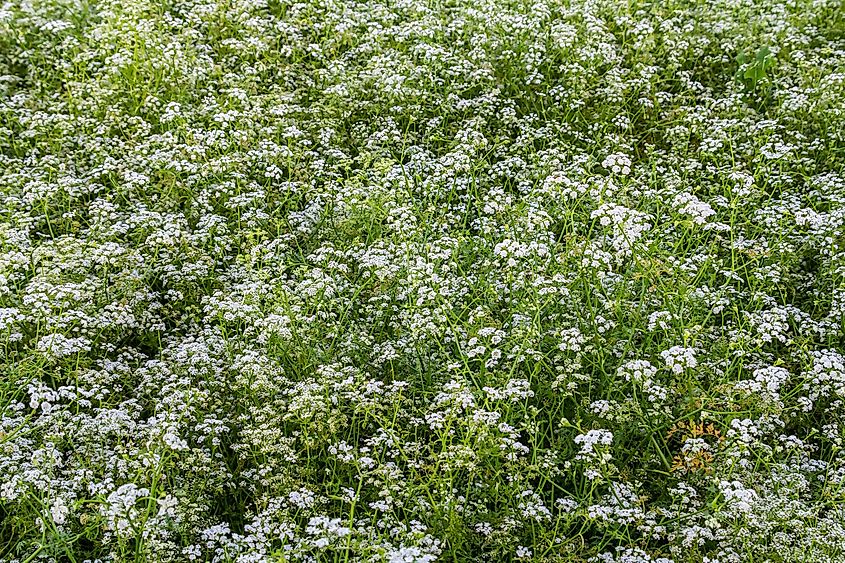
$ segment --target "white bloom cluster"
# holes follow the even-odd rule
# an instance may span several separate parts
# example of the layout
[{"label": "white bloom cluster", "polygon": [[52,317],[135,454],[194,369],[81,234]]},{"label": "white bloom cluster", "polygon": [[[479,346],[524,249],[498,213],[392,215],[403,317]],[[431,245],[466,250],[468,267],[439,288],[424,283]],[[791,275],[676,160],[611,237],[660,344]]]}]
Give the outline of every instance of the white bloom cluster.
[{"label": "white bloom cluster", "polygon": [[589,191],[589,185],[582,181],[573,179],[563,171],[556,171],[545,178],[543,186],[543,191],[554,197],[560,197],[569,200],[574,200],[582,196]]},{"label": "white bloom cluster", "polygon": [[558,348],[562,351],[579,352],[582,350],[587,341],[585,337],[578,328],[574,327],[570,328],[567,328],[560,331]]},{"label": "white bloom cluster", "polygon": [[605,552],[589,560],[598,563],[674,563],[674,560],[663,557],[654,558],[642,549],[636,548],[626,548],[620,547],[614,552]]},{"label": "white bloom cluster", "polygon": [[657,373],[657,369],[649,362],[645,360],[634,360],[621,365],[617,370],[618,375],[625,378],[626,381],[631,381],[635,383],[642,384],[652,380]]},{"label": "white bloom cluster", "polygon": [[513,402],[517,402],[534,396],[534,392],[530,388],[530,382],[527,380],[509,380],[504,388],[483,387],[483,389],[491,400],[505,400]]},{"label": "white bloom cluster", "polygon": [[664,361],[667,367],[674,373],[680,375],[686,370],[696,368],[698,365],[694,349],[680,346],[674,346],[666,350],[660,352],[660,356]]},{"label": "white bloom cluster", "polygon": [[782,386],[786,383],[790,376],[789,371],[783,367],[773,366],[755,369],[753,373],[753,379],[742,381],[736,384],[736,388],[743,391],[757,395],[762,399],[768,402],[776,402],[780,400],[780,391]]},{"label": "white bloom cluster", "polygon": [[147,489],[138,487],[132,483],[127,483],[119,487],[108,495],[106,503],[101,507],[100,511],[105,520],[107,528],[124,537],[130,537],[133,533],[133,528],[138,522],[142,512],[138,505],[141,500],[147,498],[151,492]]},{"label": "white bloom cluster", "polygon": [[603,203],[599,208],[592,212],[591,217],[597,218],[602,226],[612,226],[612,233],[611,244],[614,249],[623,256],[630,255],[634,245],[651,227],[648,215],[621,205],[609,203]]},{"label": "white bloom cluster", "polygon": [[69,338],[61,334],[56,333],[42,337],[36,344],[36,349],[40,352],[48,356],[59,359],[90,350],[90,342],[84,337]]},{"label": "white bloom cluster", "polygon": [[769,343],[775,340],[786,343],[788,339],[787,334],[789,330],[789,317],[788,312],[781,308],[772,308],[774,309],[757,312],[750,312],[746,313],[746,317],[763,342]]},{"label": "white bloom cluster", "polygon": [[668,311],[657,311],[650,314],[648,318],[648,331],[654,331],[658,329],[665,330],[669,329],[674,318],[672,314]]},{"label": "white bloom cluster", "polygon": [[832,350],[819,350],[811,352],[812,366],[805,376],[808,381],[803,385],[808,392],[808,398],[812,401],[832,395],[845,399],[845,358],[839,352]]},{"label": "white bloom cluster", "polygon": [[742,513],[747,513],[751,511],[752,505],[757,498],[757,493],[752,489],[743,487],[743,484],[736,480],[730,481],[723,480],[719,482],[719,489],[730,507]]},{"label": "white bloom cluster", "polygon": [[649,362],[645,360],[633,360],[621,365],[617,370],[617,375],[641,387],[646,396],[651,403],[659,403],[665,400],[669,394],[669,390],[655,381],[658,369]]},{"label": "white bloom cluster", "polygon": [[599,457],[604,461],[610,460],[610,455],[603,446],[610,446],[613,441],[613,433],[607,430],[600,429],[598,430],[590,430],[586,433],[575,436],[574,440],[575,444],[580,446],[580,450],[576,456],[576,459],[583,460]]},{"label": "white bloom cluster", "polygon": [[615,153],[607,156],[602,163],[602,167],[612,172],[612,173],[624,176],[628,176],[631,172],[631,165],[632,163],[628,155],[620,153]]},{"label": "white bloom cluster", "polygon": [[57,526],[62,526],[65,522],[70,512],[70,510],[65,501],[62,497],[57,497],[50,506],[50,516],[53,522]]},{"label": "white bloom cluster", "polygon": [[541,497],[532,490],[528,489],[519,493],[519,503],[517,507],[524,517],[540,522],[551,520],[552,515],[551,511],[545,506]]},{"label": "white bloom cluster", "polygon": [[703,225],[708,222],[708,219],[716,214],[710,205],[702,201],[692,194],[684,192],[676,195],[673,199],[672,204],[679,214],[688,216],[695,224]]}]

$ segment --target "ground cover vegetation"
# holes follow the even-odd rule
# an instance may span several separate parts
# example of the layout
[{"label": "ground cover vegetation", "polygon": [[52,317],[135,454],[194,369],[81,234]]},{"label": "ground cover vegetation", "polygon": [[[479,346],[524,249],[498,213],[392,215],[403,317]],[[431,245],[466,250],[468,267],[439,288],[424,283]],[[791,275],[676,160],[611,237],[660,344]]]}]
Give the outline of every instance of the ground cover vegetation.
[{"label": "ground cover vegetation", "polygon": [[845,558],[845,11],[841,0],[568,0],[11,0],[0,5],[0,560],[7,562],[481,562],[526,561],[620,563],[842,562]]}]

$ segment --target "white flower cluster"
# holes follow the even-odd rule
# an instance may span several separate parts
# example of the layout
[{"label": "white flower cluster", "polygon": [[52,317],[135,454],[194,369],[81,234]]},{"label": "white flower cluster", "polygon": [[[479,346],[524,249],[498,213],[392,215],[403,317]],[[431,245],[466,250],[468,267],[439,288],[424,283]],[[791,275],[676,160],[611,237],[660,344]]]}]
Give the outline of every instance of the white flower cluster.
[{"label": "white flower cluster", "polygon": [[61,334],[56,333],[42,337],[36,344],[36,349],[40,352],[50,357],[58,359],[70,356],[86,351],[90,350],[90,342],[84,337],[69,338]]},{"label": "white flower cluster", "polygon": [[739,511],[741,513],[747,513],[751,511],[753,504],[757,498],[756,492],[752,489],[744,487],[739,481],[728,481],[724,480],[719,482],[719,489],[726,501],[732,509]]},{"label": "white flower cluster", "polygon": [[833,395],[840,398],[845,398],[845,357],[835,350],[825,350],[811,351],[812,367],[805,375],[807,381],[803,386],[808,392],[809,401],[813,401]]},{"label": "white flower cluster", "polygon": [[684,192],[676,195],[673,199],[672,204],[677,212],[690,218],[695,224],[702,225],[708,222],[708,219],[716,214],[710,205],[702,201],[692,194]]},{"label": "white flower cluster", "polygon": [[57,497],[50,506],[50,516],[53,522],[57,526],[62,526],[65,522],[70,512],[70,509],[62,497]]},{"label": "white flower cluster", "polygon": [[657,311],[650,314],[648,318],[648,331],[654,331],[658,329],[665,330],[669,329],[674,318],[672,314],[668,311]]},{"label": "white flower cluster", "polygon": [[104,518],[106,527],[120,536],[128,537],[132,535],[134,526],[138,524],[143,509],[139,505],[139,501],[146,500],[151,492],[147,489],[138,487],[132,483],[127,483],[119,487],[109,494],[105,504],[101,507],[100,511]]},{"label": "white flower cluster", "polygon": [[607,430],[600,429],[598,430],[590,430],[586,433],[577,435],[574,439],[575,444],[580,446],[580,450],[576,456],[577,460],[586,460],[598,457],[603,461],[609,461],[610,455],[603,446],[610,446],[613,441],[613,433]]},{"label": "white flower cluster", "polygon": [[674,563],[673,559],[662,557],[654,558],[642,549],[636,548],[628,548],[620,547],[614,552],[605,552],[589,560],[598,563]]},{"label": "white flower cluster", "polygon": [[483,387],[483,389],[491,400],[506,400],[512,402],[517,402],[534,396],[534,392],[530,388],[530,382],[527,380],[509,380],[504,388]]},{"label": "white flower cluster", "polygon": [[783,385],[787,382],[790,377],[789,371],[783,367],[773,366],[755,369],[753,373],[753,379],[739,382],[736,386],[737,389],[753,394],[763,400],[769,402],[778,402],[780,399],[780,392]]},{"label": "white flower cluster", "polygon": [[659,403],[665,400],[669,394],[669,390],[655,381],[658,370],[649,362],[645,360],[633,360],[621,365],[617,370],[617,375],[641,387],[646,396],[651,403]]},{"label": "white flower cluster", "polygon": [[631,172],[631,167],[632,163],[628,155],[620,153],[615,153],[607,156],[602,163],[602,167],[612,172],[612,173],[624,176],[628,176]]},{"label": "white flower cluster", "polygon": [[652,380],[657,373],[657,369],[649,362],[645,360],[634,360],[621,365],[617,370],[618,375],[625,378],[626,381],[631,381],[635,383],[642,384]]},{"label": "white flower cluster", "polygon": [[612,226],[612,236],[610,240],[612,246],[616,252],[623,256],[627,256],[631,254],[635,243],[644,236],[651,227],[647,214],[619,205],[610,203],[603,203],[599,208],[592,212],[591,217],[597,218],[602,226]]},{"label": "white flower cluster", "polygon": [[666,350],[660,352],[660,356],[664,360],[666,367],[670,369],[673,373],[680,375],[687,369],[695,369],[698,365],[694,349],[680,346],[674,346]]}]

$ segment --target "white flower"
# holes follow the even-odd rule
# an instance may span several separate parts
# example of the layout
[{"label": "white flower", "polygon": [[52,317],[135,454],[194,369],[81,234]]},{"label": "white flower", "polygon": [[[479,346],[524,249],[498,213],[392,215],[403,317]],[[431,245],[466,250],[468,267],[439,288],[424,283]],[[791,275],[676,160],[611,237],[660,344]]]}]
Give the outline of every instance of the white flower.
[{"label": "white flower", "polygon": [[518,546],[515,553],[517,558],[524,559],[530,559],[533,554],[532,550],[527,547],[523,546]]},{"label": "white flower", "polygon": [[650,314],[648,318],[648,331],[654,331],[659,328],[664,331],[670,328],[670,324],[673,320],[673,315],[668,311],[657,311]]},{"label": "white flower", "polygon": [[607,156],[602,163],[602,167],[609,170],[615,174],[626,176],[630,174],[631,170],[631,161],[629,156],[621,153],[615,153]]},{"label": "white flower", "polygon": [[577,435],[574,440],[581,448],[580,452],[576,455],[576,459],[587,459],[593,457],[596,453],[596,446],[608,446],[612,444],[613,438],[613,433],[607,430],[601,429],[597,430],[590,430],[586,433]]},{"label": "white flower", "polygon": [[684,192],[677,194],[674,198],[672,203],[678,213],[688,216],[696,224],[702,225],[707,223],[708,219],[716,214],[710,205],[702,201],[692,194]]},{"label": "white flower", "polygon": [[170,448],[174,450],[184,450],[188,449],[188,445],[186,440],[180,438],[177,432],[174,428],[169,428],[162,438],[163,442]]},{"label": "white flower", "polygon": [[107,529],[115,531],[120,536],[129,536],[132,532],[132,525],[139,517],[140,513],[136,505],[139,500],[149,495],[149,489],[141,488],[132,483],[126,483],[108,495],[107,503],[99,509],[101,513],[105,518]]},{"label": "white flower", "polygon": [[60,526],[64,524],[69,513],[69,508],[62,497],[57,497],[50,506],[50,514],[54,523],[58,526]]},{"label": "white flower", "polygon": [[740,482],[735,480],[731,481],[723,480],[719,482],[719,489],[722,494],[731,507],[743,513],[747,513],[751,511],[753,504],[757,498],[757,493],[752,489],[745,488]]},{"label": "white flower", "polygon": [[687,369],[693,369],[697,367],[698,363],[696,359],[694,349],[677,346],[673,347],[660,353],[667,367],[674,373],[680,375]]},{"label": "white flower", "polygon": [[633,360],[621,365],[617,370],[617,374],[629,381],[637,383],[643,383],[651,381],[655,376],[658,370],[651,363],[645,360]]},{"label": "white flower", "polygon": [[437,560],[437,554],[426,551],[420,547],[412,546],[410,547],[402,547],[394,549],[387,553],[386,557],[388,563],[432,563]]},{"label": "white flower", "polygon": [[40,352],[48,356],[55,358],[62,358],[76,354],[81,352],[90,350],[90,341],[83,337],[69,338],[61,334],[50,334],[40,338],[36,345],[36,349]]}]

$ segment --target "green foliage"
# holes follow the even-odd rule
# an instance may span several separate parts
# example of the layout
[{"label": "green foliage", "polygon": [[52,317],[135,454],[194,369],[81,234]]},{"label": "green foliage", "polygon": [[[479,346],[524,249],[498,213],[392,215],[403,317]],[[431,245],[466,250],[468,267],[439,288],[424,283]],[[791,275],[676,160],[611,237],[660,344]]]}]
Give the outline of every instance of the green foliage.
[{"label": "green foliage", "polygon": [[683,1],[336,0],[12,1],[0,6],[0,563],[68,562],[486,562],[649,563],[840,562],[845,555],[845,25],[841,0]]}]

